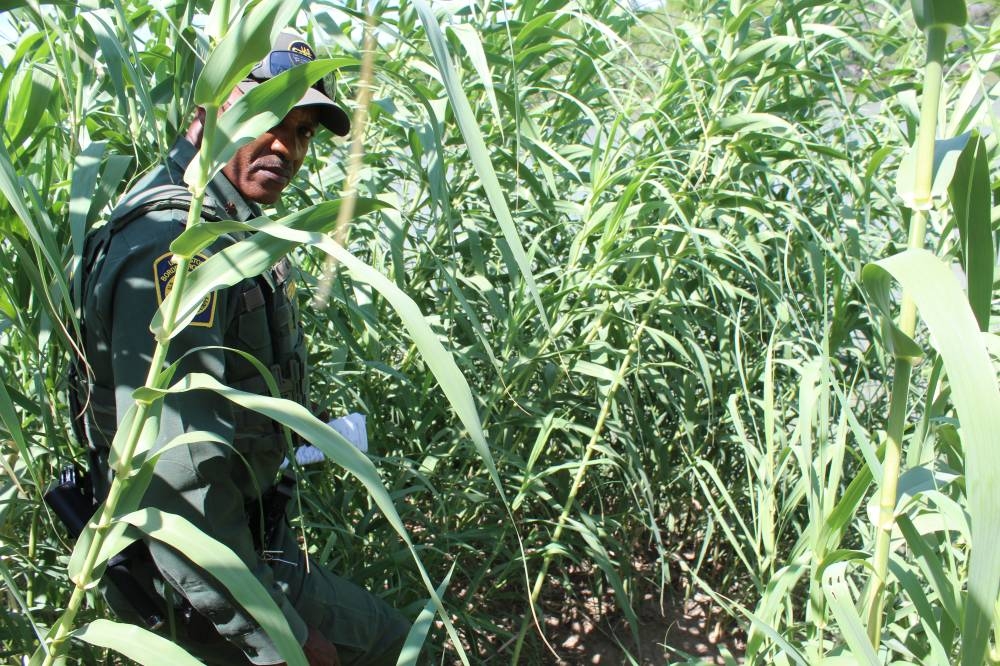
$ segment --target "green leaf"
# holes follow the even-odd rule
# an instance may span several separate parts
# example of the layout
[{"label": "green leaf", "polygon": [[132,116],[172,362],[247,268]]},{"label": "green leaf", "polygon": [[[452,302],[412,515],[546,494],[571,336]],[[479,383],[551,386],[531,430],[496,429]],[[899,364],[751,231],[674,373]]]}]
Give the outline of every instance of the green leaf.
[{"label": "green leaf", "polygon": [[[0,576],[6,584],[6,591],[19,608],[21,613],[27,618],[38,641],[40,646],[45,645],[45,633],[35,620],[31,609],[26,602],[20,590],[20,582],[16,580],[4,562],[4,558],[0,558]],[[6,612],[12,612],[12,608]]]},{"label": "green leaf", "polygon": [[955,626],[961,625],[961,601],[959,592],[945,571],[945,565],[934,549],[916,529],[908,516],[901,515],[897,517],[897,526],[904,537],[911,552],[908,559],[918,567],[922,573],[924,578],[923,587],[929,587],[937,597],[937,604],[948,614]]},{"label": "green leaf", "polygon": [[[20,177],[11,160],[4,143],[0,140],[0,193],[23,223],[28,235],[31,240],[37,266],[31,267],[37,275],[43,268],[48,268],[50,278],[57,286],[55,293],[61,297],[62,303],[68,311],[72,309],[69,300],[70,291],[60,258],[61,253],[52,223],[41,203],[38,192],[28,180]],[[60,321],[61,315],[50,298],[43,298],[44,306],[53,320]],[[29,198],[34,202],[38,202],[36,206],[29,203]],[[40,292],[48,295],[48,290],[44,289]],[[26,190],[31,197],[23,196]],[[15,239],[10,239],[11,244],[15,244]],[[60,333],[65,330],[59,327]]]},{"label": "green leaf", "polygon": [[966,4],[965,0],[911,0],[911,5],[916,25],[922,30],[938,25],[952,25],[958,27],[964,26],[968,20]]},{"label": "green leaf", "polygon": [[[906,511],[909,501],[915,496],[925,491],[942,487],[954,481],[957,477],[956,473],[945,470],[932,469],[925,467],[915,467],[905,471],[899,478],[897,483],[896,510],[897,516]],[[866,510],[869,521],[874,525],[878,525],[879,505],[879,495],[870,496]]]},{"label": "green leaf", "polygon": [[[408,531],[398,513],[391,497],[371,461],[335,430],[319,420],[303,406],[293,401],[245,392],[225,386],[209,375],[201,373],[190,373],[168,389],[139,388],[135,393],[137,399],[152,400],[165,395],[193,390],[210,390],[245,408],[264,415],[289,428],[322,451],[329,460],[334,461],[358,479],[365,487],[390,524],[407,546],[425,584],[452,639],[458,641],[458,636],[413,544]],[[192,556],[192,560],[218,577],[215,570]],[[205,543],[218,543],[213,540],[199,532]],[[184,547],[184,552],[191,557],[191,545]],[[467,656],[460,650],[459,655],[466,664]],[[232,592],[228,579],[223,581]],[[153,538],[161,538],[156,534],[148,532]],[[252,577],[249,571],[242,567],[244,573]],[[228,556],[237,557],[227,549]],[[199,556],[206,558],[207,554],[199,552]],[[262,592],[260,584],[252,578]],[[223,567],[234,567],[230,564]]]},{"label": "green leaf", "polygon": [[211,9],[206,22],[205,31],[207,36],[214,42],[221,41],[230,25],[236,17],[232,13],[240,8],[230,0],[221,0],[211,3]]},{"label": "green leaf", "polygon": [[11,137],[9,144],[13,149],[20,146],[34,131],[45,114],[50,102],[56,82],[54,78],[43,68],[30,66],[24,73],[13,104],[14,112],[9,114],[6,121],[9,125],[5,129]]},{"label": "green leaf", "polygon": [[473,25],[466,23],[462,23],[449,26],[448,30],[458,38],[470,59],[483,86],[496,122],[496,127],[502,131],[503,123],[495,92],[492,76],[479,33]]},{"label": "green leaf", "polygon": [[505,194],[501,187],[491,160],[489,151],[477,123],[476,119],[451,60],[448,46],[435,17],[425,1],[416,0],[415,5],[429,41],[459,128],[465,140],[472,161],[511,253],[546,328],[550,328],[547,315],[526,254],[510,212]]},{"label": "green leaf", "polygon": [[719,120],[719,127],[726,130],[750,132],[760,132],[777,131],[777,133],[788,133],[798,136],[798,132],[792,124],[776,115],[768,113],[757,113],[751,112],[736,114]]},{"label": "green leaf", "polygon": [[[179,256],[192,256],[200,252],[216,241],[220,236],[249,231],[248,224],[235,220],[220,220],[218,221],[203,221],[194,226],[188,227],[171,243],[170,250]],[[326,212],[317,207],[334,208],[329,201],[299,212],[307,214],[312,213],[322,215]],[[252,273],[241,270],[237,280],[256,275],[262,272]],[[214,288],[221,286],[232,286],[221,280]],[[280,259],[280,255],[275,258],[268,258],[272,261],[271,266]],[[154,332],[160,330],[158,323],[154,328]],[[261,270],[267,270],[267,265]]]},{"label": "green leaf", "polygon": [[879,666],[878,658],[868,639],[860,616],[857,611],[854,599],[846,577],[846,571],[849,561],[837,561],[825,567],[821,573],[823,590],[834,617],[841,630],[842,636],[859,664],[867,664],[867,666]]},{"label": "green leaf", "polygon": [[821,547],[828,550],[837,546],[844,533],[848,530],[873,481],[873,471],[869,465],[864,465],[844,491],[824,523],[817,540]]},{"label": "green leaf", "polygon": [[229,547],[202,532],[183,517],[160,511],[154,508],[144,508],[121,517],[119,521],[135,526],[150,537],[169,545],[181,552],[196,565],[209,573],[225,587],[236,602],[264,629],[288,664],[308,666],[302,649],[292,633],[283,614],[267,591],[260,582]]},{"label": "green leaf", "polygon": [[[214,255],[193,271],[181,295],[179,316],[189,320],[207,294],[219,287],[235,285],[239,280],[261,273],[297,244],[311,245],[327,253],[347,269],[355,279],[372,286],[393,306],[435,378],[466,428],[498,491],[504,497],[503,487],[481,425],[472,392],[450,353],[446,351],[414,301],[383,275],[355,257],[326,235],[290,227],[293,223],[307,227],[329,226],[337,217],[328,213],[340,202],[328,202],[289,216],[277,224],[264,217],[246,223],[245,228],[261,232]],[[154,319],[154,331],[160,330],[162,319],[159,311]],[[162,330],[164,335],[170,335],[171,331]]]},{"label": "green leaf", "polygon": [[897,358],[907,358],[915,361],[923,356],[923,351],[915,341],[898,327],[893,319],[890,286],[890,277],[883,271],[873,269],[869,270],[873,265],[869,265],[862,270],[862,277],[868,292],[881,312],[881,321],[883,337],[889,351]]},{"label": "green leaf", "polygon": [[[259,275],[270,268],[298,244],[271,234],[255,234],[249,238],[222,250],[192,271],[182,291],[172,290],[152,319],[151,329],[159,340],[171,339],[196,315],[202,299],[212,291],[237,284],[241,280]],[[278,225],[289,225],[305,231],[325,231],[334,227],[341,202],[335,200],[318,204],[292,214],[275,223],[263,216],[253,223],[245,224],[234,221],[223,221],[215,223],[201,223],[184,231],[171,245],[171,250],[179,254],[190,256],[211,244],[218,236],[238,231],[254,231],[263,227],[274,228]],[[178,315],[173,328],[165,328],[164,315],[172,298],[182,299]],[[376,200],[358,198],[355,205],[355,215],[360,216],[385,206]],[[197,301],[195,294],[203,294]]]},{"label": "green leaf", "polygon": [[186,446],[196,443],[212,442],[233,448],[235,458],[243,459],[242,455],[232,446],[232,442],[224,439],[212,432],[193,430],[177,436],[165,444],[151,451],[147,451],[136,455],[133,459],[133,470],[129,475],[129,481],[115,508],[116,514],[120,516],[136,510],[141,507],[141,502],[147,488],[153,477],[155,464],[159,457],[169,450],[179,446]]},{"label": "green leaf", "polygon": [[507,504],[502,484],[482,428],[471,389],[455,362],[454,358],[443,346],[414,301],[380,273],[354,256],[330,239],[321,248],[340,262],[351,274],[354,279],[372,286],[391,304],[420,352],[422,357],[469,434],[503,501]]},{"label": "green leaf", "polygon": [[[433,597],[425,605],[411,626],[397,661],[397,664],[417,664],[421,649],[431,625],[435,614]],[[456,565],[454,562],[445,577],[437,589],[438,596],[443,596],[447,588]]]},{"label": "green leaf", "polygon": [[107,142],[96,142],[91,144],[77,155],[74,162],[69,208],[69,224],[73,246],[74,257],[79,258],[82,254],[87,221],[94,198],[101,162],[107,146]]},{"label": "green leaf", "polygon": [[122,181],[131,165],[133,157],[125,155],[113,155],[107,155],[104,168],[101,175],[91,204],[87,222],[88,227],[94,224],[104,208],[121,190]]},{"label": "green leaf", "polygon": [[84,627],[73,632],[71,636],[97,646],[114,650],[134,661],[147,666],[199,666],[202,662],[194,658],[179,645],[168,639],[135,625],[110,621],[105,619],[96,619]]},{"label": "green leaf", "polygon": [[1000,429],[1000,394],[994,369],[976,319],[950,267],[926,250],[910,250],[865,267],[862,277],[867,288],[885,291],[889,286],[883,275],[890,273],[913,298],[943,361],[960,425],[960,434],[965,456],[966,488],[972,532],[968,587],[968,603],[962,629],[963,645],[962,663],[966,666],[982,665],[989,641],[992,618],[1000,580],[1000,560],[995,556],[1000,550],[1000,494],[995,492],[996,479],[1000,478],[1000,457],[995,455],[995,438]]},{"label": "green leaf", "polygon": [[21,420],[16,410],[5,382],[0,382],[0,422],[3,426],[6,433],[13,442],[19,456],[23,459],[36,487],[40,490],[45,487],[39,476],[33,456],[21,425]]},{"label": "green leaf", "polygon": [[587,544],[586,552],[590,559],[598,565],[604,573],[605,578],[614,591],[626,620],[631,628],[633,637],[638,644],[640,639],[638,633],[639,619],[635,611],[631,606],[625,584],[622,579],[621,568],[618,562],[614,560],[599,535],[600,531],[592,518],[584,514],[583,521],[567,519],[567,525],[581,536]]},{"label": "green leaf", "polygon": [[915,467],[905,471],[899,478],[897,488],[897,510],[903,510],[911,498],[928,491],[943,488],[960,478],[959,474],[943,467],[934,468],[922,467]]},{"label": "green leaf", "polygon": [[987,331],[989,327],[993,288],[994,268],[994,249],[991,222],[991,209],[992,197],[987,146],[977,132],[965,146],[958,160],[948,190],[961,240],[961,256],[967,280],[968,300],[982,331]]},{"label": "green leaf", "polygon": [[[150,453],[148,445],[137,447],[141,450],[132,459],[132,469],[128,476],[128,482],[115,508],[118,517],[137,510],[152,478],[156,461],[165,453],[171,449],[196,443],[212,442],[231,447],[232,443],[211,432],[195,430],[180,434]],[[95,569],[88,587],[93,587],[102,575],[104,563],[141,536],[132,526],[121,522],[114,522],[106,534],[94,563]],[[84,528],[73,549],[67,569],[70,579],[76,581],[81,571],[94,534],[92,522]],[[95,515],[99,515],[104,507],[103,503],[96,508]],[[123,422],[126,426],[132,416],[131,410]],[[242,458],[241,454],[234,449],[234,455]],[[152,437],[157,434],[150,427]]]},{"label": "green leaf", "polygon": [[[743,607],[738,605],[736,609],[751,621],[752,632],[756,632],[771,639],[782,651],[783,658],[782,662],[786,664],[789,657],[798,666],[808,666],[809,662],[805,656],[791,643],[767,622],[753,613]],[[750,646],[748,646],[748,654],[750,654]]]},{"label": "green leaf", "polygon": [[[945,194],[952,180],[957,165],[970,137],[969,132],[956,137],[935,140],[934,149],[934,162],[932,170],[932,176],[931,197],[939,197]],[[915,208],[914,197],[916,185],[917,148],[915,144],[906,154],[901,161],[897,170],[896,179],[897,193],[908,208]]]},{"label": "green leaf", "polygon": [[0,109],[6,108],[9,114],[11,108],[7,102],[13,83],[21,80],[23,69],[32,69],[38,55],[39,43],[44,42],[45,34],[41,32],[34,32],[28,31],[20,37],[15,51],[5,59],[5,68],[0,74]]},{"label": "green leaf", "polygon": [[923,632],[929,645],[929,654],[923,654],[923,663],[932,664],[948,664],[952,662],[941,640],[938,609],[929,601],[924,583],[915,573],[912,566],[908,562],[893,553],[890,555],[889,570],[904,589],[915,610],[915,614],[923,628]]},{"label": "green leaf", "polygon": [[[108,460],[109,467],[117,473],[120,471],[121,457],[128,439],[132,424],[138,412],[138,405],[132,404],[126,411],[120,421],[112,442]],[[151,406],[145,420],[142,425],[142,429],[133,456],[142,455],[153,448],[159,431],[159,419],[163,404],[156,403]]]},{"label": "green leaf", "polygon": [[[51,251],[49,245],[38,230],[32,209],[22,191],[25,186],[13,164],[4,142],[0,142],[0,193],[5,199],[7,204],[12,208],[26,228],[35,245],[40,247],[44,251]],[[51,227],[51,223],[44,215],[44,211],[39,211],[40,222],[46,229]],[[57,266],[55,259],[49,257],[51,264]]]},{"label": "green leaf", "polygon": [[782,50],[796,45],[801,41],[798,37],[780,35],[755,41],[749,46],[735,53],[730,64],[730,68],[734,69],[752,60],[760,59],[767,60],[775,58]]},{"label": "green leaf", "polygon": [[765,630],[770,628],[778,619],[779,615],[786,605],[788,596],[799,582],[803,575],[808,574],[808,567],[801,563],[792,563],[776,571],[772,577],[767,582],[767,586],[761,597],[756,609],[755,620],[751,625],[747,640],[746,655],[750,663],[757,663],[758,653],[763,646],[765,637],[769,635]]},{"label": "green leaf", "polygon": [[[114,22],[111,12],[104,9],[84,13],[83,18],[92,29],[100,47],[104,62],[108,69],[108,77],[113,84],[121,112],[134,116],[130,101],[133,95],[137,97],[144,114],[152,118],[155,108],[149,96],[145,74],[137,70],[123,43],[123,38],[116,35],[111,26]],[[132,122],[138,122],[134,117]]]},{"label": "green leaf", "polygon": [[[0,0],[0,11],[7,11],[29,5],[29,0]],[[70,5],[74,4],[74,0],[42,0],[37,4],[42,5]]]},{"label": "green leaf", "polygon": [[[100,551],[92,564],[93,568],[90,572],[89,578],[85,583],[86,587],[91,588],[95,587],[103,575],[104,565],[109,559],[113,557],[140,537],[131,526],[124,523],[115,523],[111,527],[102,541]],[[89,524],[78,540],[72,552],[67,568],[67,574],[72,581],[78,584],[82,583],[80,577],[93,537],[93,532]]]},{"label": "green leaf", "polygon": [[317,60],[294,67],[252,89],[237,100],[219,118],[210,156],[208,173],[202,173],[202,159],[193,159],[185,172],[185,180],[189,185],[209,181],[235,153],[243,145],[255,139],[272,127],[277,126],[311,86],[329,72],[347,65],[356,64],[356,60],[347,58]]},{"label": "green leaf", "polygon": [[195,86],[194,103],[199,106],[217,108],[226,100],[238,82],[243,79],[256,63],[269,53],[270,47],[278,33],[287,26],[304,4],[303,0],[263,0],[252,7],[249,13],[234,21],[222,41],[210,54]]}]

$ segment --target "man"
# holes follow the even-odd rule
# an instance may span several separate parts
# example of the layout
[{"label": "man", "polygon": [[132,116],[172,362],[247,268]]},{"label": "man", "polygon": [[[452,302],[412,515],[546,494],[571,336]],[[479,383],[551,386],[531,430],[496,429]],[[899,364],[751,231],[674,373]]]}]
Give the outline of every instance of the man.
[{"label": "man", "polygon": [[[209,431],[232,445],[204,442],[168,449],[159,459],[142,505],[181,515],[209,535],[230,547],[259,579],[280,608],[311,664],[394,664],[408,630],[407,622],[380,599],[312,563],[308,569],[293,530],[283,521],[260,526],[261,497],[271,495],[278,469],[286,454],[285,438],[273,420],[236,407],[212,392],[194,391],[168,397],[164,402],[157,447],[184,432]],[[110,479],[107,457],[118,423],[132,403],[131,393],[144,384],[154,344],[148,323],[170,288],[175,268],[168,245],[184,230],[190,199],[181,177],[201,144],[203,109],[171,151],[168,162],[143,179],[124,197],[107,224],[89,235],[81,271],[81,322],[91,378],[75,385],[77,403],[87,407],[79,426],[88,444],[96,496],[105,497]],[[283,396],[307,405],[305,349],[289,262],[284,260],[264,275],[210,295],[191,324],[172,341],[168,362],[180,361],[178,377],[190,372],[208,373],[231,387],[266,394],[265,382],[253,364],[223,346],[248,352],[271,370]],[[124,594],[114,586],[107,586],[108,603],[125,619],[157,625],[133,603],[136,595],[152,600],[168,631],[193,654],[215,664],[273,664],[283,662],[270,639],[212,577],[165,544],[150,540],[147,557],[134,558],[129,567],[140,591]],[[350,130],[347,115],[335,102],[329,84],[319,83],[274,127],[240,149],[208,186],[202,218],[247,220],[261,215],[260,204],[274,204],[301,166],[319,124],[342,137]],[[232,99],[292,66],[314,59],[313,50],[300,36],[282,31],[271,51],[236,89]],[[193,262],[194,266],[239,238],[223,237]]]}]

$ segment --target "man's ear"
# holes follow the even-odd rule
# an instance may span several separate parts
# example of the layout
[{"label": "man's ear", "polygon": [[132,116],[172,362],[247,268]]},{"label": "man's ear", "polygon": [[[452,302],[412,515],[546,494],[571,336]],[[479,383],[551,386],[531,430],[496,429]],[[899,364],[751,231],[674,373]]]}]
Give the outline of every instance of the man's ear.
[{"label": "man's ear", "polygon": [[244,93],[237,87],[231,91],[229,96],[225,102],[221,105],[220,109],[220,113],[222,113],[229,109]]},{"label": "man's ear", "polygon": [[185,136],[189,142],[193,144],[196,149],[200,149],[204,130],[205,110],[201,107],[197,107],[195,117],[187,130]]},{"label": "man's ear", "polygon": [[[185,134],[185,136],[196,148],[200,149],[203,136],[206,113],[205,109],[201,107],[197,107],[195,117]],[[228,109],[243,94],[238,88],[234,88],[229,97],[219,109],[220,114]]]}]

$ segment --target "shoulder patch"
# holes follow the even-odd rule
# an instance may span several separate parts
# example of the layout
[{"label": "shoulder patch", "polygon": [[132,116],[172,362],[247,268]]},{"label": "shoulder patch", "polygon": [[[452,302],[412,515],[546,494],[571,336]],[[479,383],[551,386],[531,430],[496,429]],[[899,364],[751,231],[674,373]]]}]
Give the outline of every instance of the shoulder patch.
[{"label": "shoulder patch", "polygon": [[[172,289],[176,272],[177,266],[173,261],[174,253],[168,252],[157,258],[154,262],[154,278],[156,285],[157,304],[160,305]],[[213,292],[206,296],[190,325],[194,326],[209,327],[213,326],[217,300],[217,292]],[[207,257],[201,253],[191,258],[189,266],[189,272],[205,261]]]}]

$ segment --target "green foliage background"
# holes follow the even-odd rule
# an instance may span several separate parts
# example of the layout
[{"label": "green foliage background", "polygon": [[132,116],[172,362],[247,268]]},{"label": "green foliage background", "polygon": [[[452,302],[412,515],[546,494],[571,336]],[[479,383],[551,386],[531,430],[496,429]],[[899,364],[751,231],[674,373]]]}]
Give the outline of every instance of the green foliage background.
[{"label": "green foliage background", "polygon": [[[875,537],[864,503],[879,487],[879,455],[892,359],[859,280],[862,266],[902,250],[911,214],[895,191],[896,168],[916,139],[924,43],[906,2],[686,0],[639,12],[622,3],[529,0],[515,3],[432,3],[486,152],[465,132],[419,16],[410,3],[375,3],[376,75],[359,192],[393,206],[353,221],[348,247],[414,299],[470,383],[513,518],[512,522],[479,455],[392,308],[368,287],[337,271],[329,307],[306,307],[315,401],[333,412],[364,411],[375,461],[431,576],[440,581],[455,566],[444,600],[472,660],[554,661],[531,621],[531,598],[548,614],[592,596],[610,596],[629,627],[615,637],[636,661],[664,656],[639,653],[637,604],[644,594],[705,592],[748,637],[749,662],[810,663],[852,654],[819,579],[831,562],[865,559]],[[6,660],[30,653],[65,602],[67,546],[40,496],[63,464],[83,457],[69,430],[64,388],[76,333],[65,274],[77,264],[85,231],[100,222],[119,193],[159,161],[190,117],[193,86],[215,25],[208,2],[92,2],[75,5],[8,2],[0,51],[0,109],[5,120],[0,158],[0,346],[3,485],[0,491],[0,571],[7,584],[0,648]],[[964,525],[963,450],[949,391],[932,356],[915,370],[904,468],[914,470],[903,498],[925,550],[898,542],[879,662],[945,663],[960,654],[961,640],[936,609],[951,595],[961,607],[969,540]],[[302,495],[305,528],[315,562],[349,574],[415,617],[427,595],[408,552],[360,485],[331,465],[308,474]],[[970,25],[949,32],[941,137],[981,130],[996,174],[997,27],[993,5],[974,5]],[[337,197],[344,178],[347,148],[323,135],[277,214]],[[316,44],[361,61],[363,7],[315,1],[298,24]],[[929,246],[949,263],[961,259],[953,218],[942,206],[930,213]],[[310,304],[324,275],[325,255],[301,249],[302,304]],[[530,264],[530,281],[498,219],[499,191]],[[433,627],[423,650],[447,663],[456,657],[442,630]],[[357,67],[341,70],[341,96],[353,99]],[[856,602],[867,575],[857,566],[848,577]],[[497,175],[498,191],[474,161],[486,157]],[[73,648],[85,662],[104,658],[82,645]],[[105,613],[96,598],[84,621]]]}]

